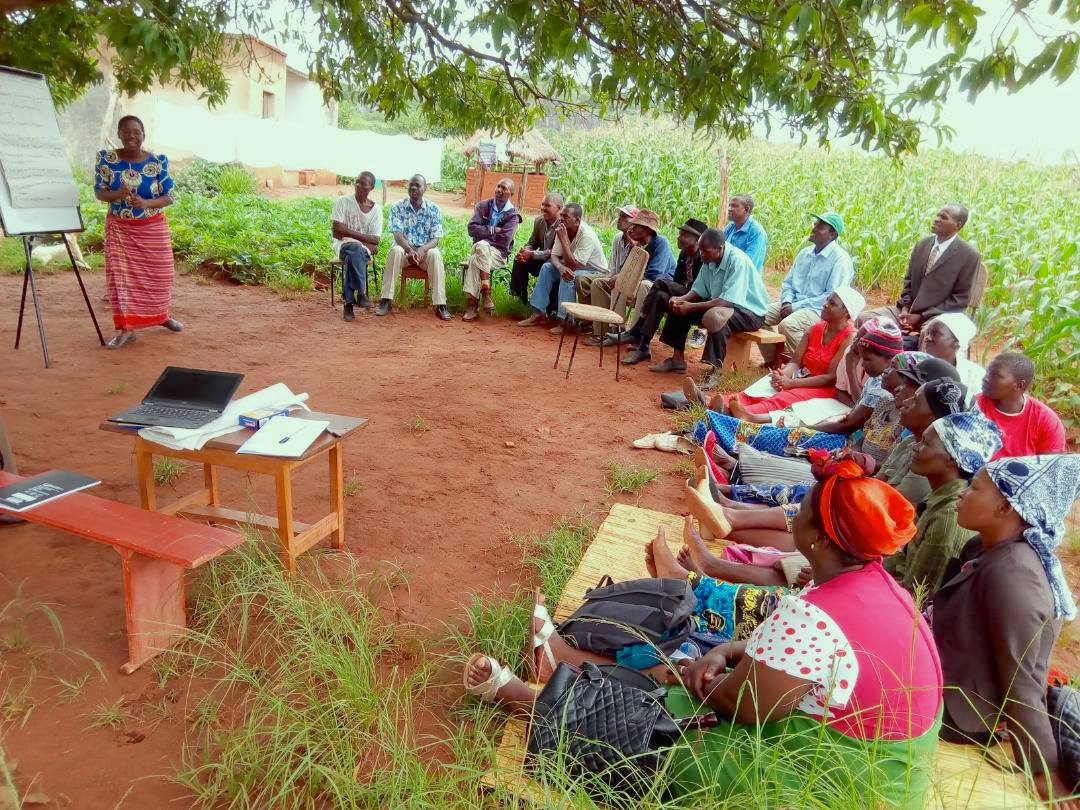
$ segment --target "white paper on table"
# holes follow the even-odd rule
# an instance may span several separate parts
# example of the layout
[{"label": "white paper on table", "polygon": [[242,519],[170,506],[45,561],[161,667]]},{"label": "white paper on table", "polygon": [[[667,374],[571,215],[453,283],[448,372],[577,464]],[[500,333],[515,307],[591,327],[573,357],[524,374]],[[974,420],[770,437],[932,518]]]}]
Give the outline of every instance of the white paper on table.
[{"label": "white paper on table", "polygon": [[240,429],[239,415],[244,412],[268,408],[277,410],[296,407],[310,410],[305,403],[308,398],[308,393],[295,394],[284,384],[278,383],[231,402],[220,417],[204,426],[195,429],[156,426],[143,428],[138,432],[141,438],[178,450],[200,450],[209,440]]},{"label": "white paper on table", "polygon": [[772,384],[770,376],[766,375],[756,381],[747,387],[743,392],[748,396],[758,398],[770,398],[777,395],[778,393]]},{"label": "white paper on table", "polygon": [[297,418],[286,416],[278,416],[271,419],[261,428],[256,431],[236,452],[242,454],[252,454],[293,458],[299,458],[310,446],[329,426],[330,422]]}]

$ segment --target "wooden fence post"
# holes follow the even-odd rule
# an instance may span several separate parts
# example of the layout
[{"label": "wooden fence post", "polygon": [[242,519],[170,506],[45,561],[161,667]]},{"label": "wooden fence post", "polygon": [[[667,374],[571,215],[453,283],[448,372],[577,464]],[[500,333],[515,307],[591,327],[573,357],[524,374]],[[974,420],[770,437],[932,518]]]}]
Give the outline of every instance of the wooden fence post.
[{"label": "wooden fence post", "polygon": [[729,188],[730,158],[722,147],[719,151],[720,173],[720,202],[716,227],[721,230],[726,226],[729,198]]}]

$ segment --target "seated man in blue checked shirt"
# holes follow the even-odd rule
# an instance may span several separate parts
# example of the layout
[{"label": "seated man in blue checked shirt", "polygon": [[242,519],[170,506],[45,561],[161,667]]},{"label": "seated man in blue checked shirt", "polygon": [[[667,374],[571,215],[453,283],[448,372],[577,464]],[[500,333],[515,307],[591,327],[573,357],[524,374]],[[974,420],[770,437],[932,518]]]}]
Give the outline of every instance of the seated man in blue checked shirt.
[{"label": "seated man in blue checked shirt", "polygon": [[444,262],[438,245],[443,235],[441,212],[438,206],[423,199],[428,185],[423,175],[417,174],[409,180],[408,197],[390,207],[390,226],[395,242],[388,253],[384,274],[381,298],[375,315],[383,316],[390,312],[392,301],[402,266],[412,266],[423,268],[428,276],[432,303],[437,317],[447,322],[452,319],[446,305]]},{"label": "seated man in blue checked shirt", "polygon": [[[788,357],[793,355],[803,336],[819,319],[819,314],[825,301],[831,293],[840,288],[851,285],[854,275],[852,258],[837,240],[844,231],[843,218],[835,211],[814,216],[812,229],[809,235],[810,244],[798,253],[783,282],[779,301],[770,303],[765,319],[765,326],[775,327],[785,337],[784,354]],[[776,344],[759,346],[767,364],[775,360]]]}]

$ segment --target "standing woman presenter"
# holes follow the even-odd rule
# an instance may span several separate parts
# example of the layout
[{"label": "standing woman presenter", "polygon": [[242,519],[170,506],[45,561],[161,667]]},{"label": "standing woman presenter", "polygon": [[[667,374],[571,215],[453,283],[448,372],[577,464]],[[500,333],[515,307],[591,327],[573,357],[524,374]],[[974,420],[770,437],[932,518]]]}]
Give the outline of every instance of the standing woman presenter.
[{"label": "standing woman presenter", "polygon": [[116,150],[104,149],[99,152],[95,177],[95,197],[109,205],[105,226],[106,280],[108,298],[118,333],[106,346],[115,350],[137,339],[135,329],[159,325],[178,333],[184,326],[168,314],[175,271],[170,233],[163,209],[175,201],[174,185],[166,155],[147,152],[141,148],[146,134],[140,118],[129,115],[120,119],[117,132],[122,147]]}]

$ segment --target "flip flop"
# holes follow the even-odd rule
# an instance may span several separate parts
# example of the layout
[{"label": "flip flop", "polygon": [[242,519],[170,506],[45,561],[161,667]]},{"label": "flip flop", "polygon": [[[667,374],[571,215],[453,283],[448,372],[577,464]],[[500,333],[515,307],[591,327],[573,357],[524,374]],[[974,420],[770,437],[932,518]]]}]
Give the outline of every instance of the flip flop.
[{"label": "flip flop", "polygon": [[[542,647],[549,663],[554,671],[558,664],[549,644],[550,636],[555,633],[556,629],[546,608],[542,601],[542,596],[539,588],[535,588],[534,607],[527,632],[528,638],[528,654],[526,658],[531,683],[539,682],[539,667],[537,663],[536,651]],[[539,632],[533,632],[532,618],[540,619],[544,624]]]},{"label": "flip flop", "polygon": [[[497,692],[514,678],[511,670],[500,665],[496,660],[481,653],[475,653],[469,660],[463,672],[463,685],[466,692],[486,702],[493,703],[497,702]],[[489,663],[491,672],[487,680],[475,686],[468,683],[468,672],[476,661],[485,658]]]},{"label": "flip flop", "polygon": [[694,452],[695,444],[684,436],[671,432],[649,434],[633,441],[632,446],[638,449],[654,449],[666,452],[685,454],[690,454]]}]

